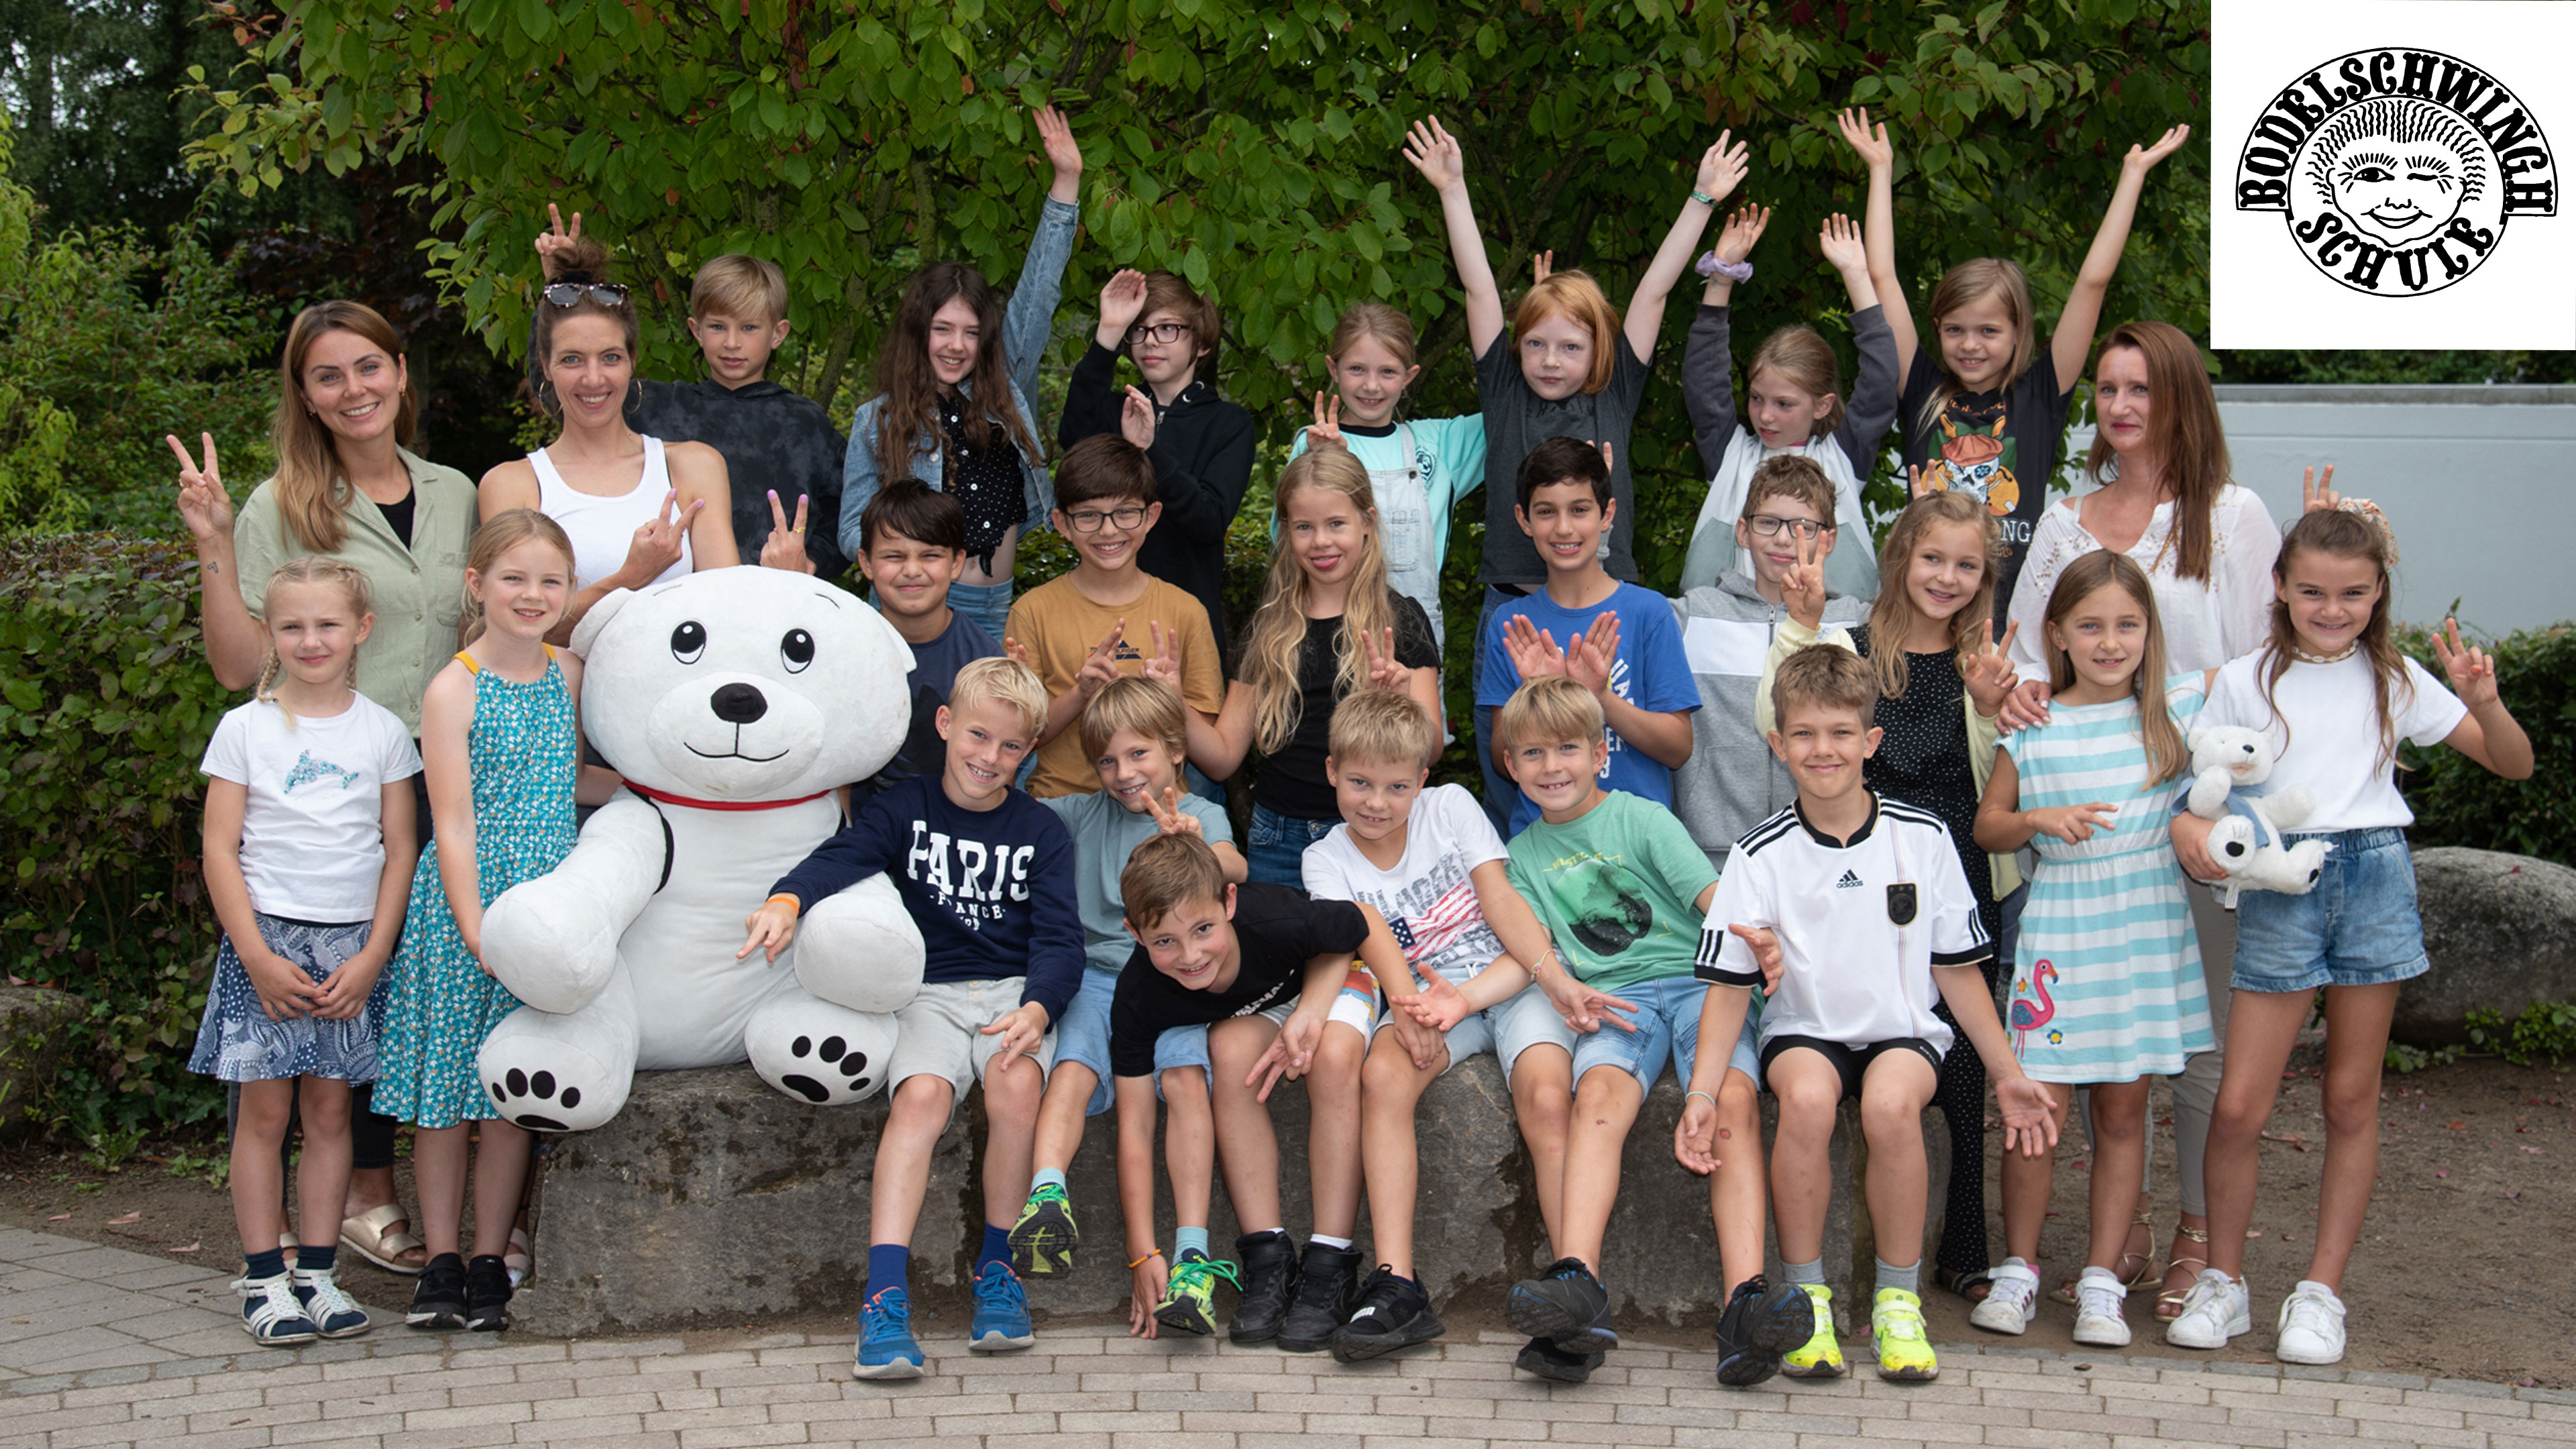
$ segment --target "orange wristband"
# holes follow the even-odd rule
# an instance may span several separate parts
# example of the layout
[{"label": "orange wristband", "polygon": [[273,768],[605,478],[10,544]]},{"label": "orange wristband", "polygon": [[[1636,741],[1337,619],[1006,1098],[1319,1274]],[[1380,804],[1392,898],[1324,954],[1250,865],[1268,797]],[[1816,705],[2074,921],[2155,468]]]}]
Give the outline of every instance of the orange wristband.
[{"label": "orange wristband", "polygon": [[801,899],[793,893],[775,893],[764,901],[764,906],[782,901],[786,902],[800,910],[802,906]]},{"label": "orange wristband", "polygon": [[1146,1254],[1130,1262],[1129,1266],[1132,1270],[1154,1257],[1162,1255],[1162,1251],[1159,1247],[1150,1248]]}]

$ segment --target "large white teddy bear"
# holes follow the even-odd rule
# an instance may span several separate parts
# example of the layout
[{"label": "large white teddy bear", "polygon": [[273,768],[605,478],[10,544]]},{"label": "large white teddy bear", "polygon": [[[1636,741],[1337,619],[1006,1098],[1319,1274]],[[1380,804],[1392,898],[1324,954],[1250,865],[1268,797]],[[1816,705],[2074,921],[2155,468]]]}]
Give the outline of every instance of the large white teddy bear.
[{"label": "large white teddy bear", "polygon": [[2214,887],[2221,905],[2233,911],[2244,890],[2257,889],[2295,895],[2307,893],[2314,885],[2332,843],[2313,839],[2285,846],[2281,833],[2295,828],[2313,812],[2313,797],[2302,786],[2264,793],[2275,757],[2264,732],[2236,725],[2192,728],[2187,737],[2193,777],[2186,804],[2193,814],[2215,822],[2205,848],[2228,878]]},{"label": "large white teddy bear", "polygon": [[909,722],[909,647],[875,611],[853,596],[807,575],[737,566],[602,598],[579,624],[572,644],[587,663],[580,708],[585,735],[629,785],[585,823],[578,843],[557,869],[505,892],[488,909],[481,932],[485,966],[524,1004],[490,1033],[477,1058],[480,1076],[505,1119],[536,1131],[582,1130],[604,1124],[625,1105],[633,1072],[749,1062],[775,1088],[821,1106],[859,1101],[880,1088],[896,1031],[891,1013],[911,1002],[921,983],[925,950],[891,883],[880,874],[813,905],[788,953],[737,959],[745,921],[777,881],[839,827],[833,788],[874,774],[902,745]]}]

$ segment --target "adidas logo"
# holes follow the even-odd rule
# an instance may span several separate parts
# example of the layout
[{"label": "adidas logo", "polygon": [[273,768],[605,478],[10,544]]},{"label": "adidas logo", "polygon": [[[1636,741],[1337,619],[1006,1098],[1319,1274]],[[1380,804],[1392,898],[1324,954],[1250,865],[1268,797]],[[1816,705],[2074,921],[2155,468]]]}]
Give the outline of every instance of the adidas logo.
[{"label": "adidas logo", "polygon": [[1865,883],[1851,870],[1847,869],[1836,883],[1836,889],[1855,888],[1862,888]]}]

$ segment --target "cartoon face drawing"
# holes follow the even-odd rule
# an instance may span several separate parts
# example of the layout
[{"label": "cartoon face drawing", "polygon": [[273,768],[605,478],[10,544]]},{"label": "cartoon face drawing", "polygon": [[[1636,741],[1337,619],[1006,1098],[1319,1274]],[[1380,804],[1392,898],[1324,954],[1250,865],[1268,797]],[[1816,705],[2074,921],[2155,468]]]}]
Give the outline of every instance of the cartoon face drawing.
[{"label": "cartoon face drawing", "polygon": [[1946,415],[1942,421],[1944,440],[1937,464],[1926,471],[1927,487],[1936,491],[1960,491],[1985,501],[1991,515],[2008,516],[2018,504],[2018,481],[2011,468],[2012,443],[2001,435],[2005,423],[1999,418],[1991,431],[1960,432]]},{"label": "cartoon face drawing", "polygon": [[2493,164],[2488,147],[2465,123],[2440,106],[2409,99],[2379,99],[2356,105],[2324,126],[2311,145],[2306,171],[2311,185],[2364,236],[2393,249],[2420,244],[2437,235],[2466,204],[2482,196],[2492,184]]},{"label": "cartoon face drawing", "polygon": [[1597,858],[1576,863],[1553,876],[1553,889],[1575,937],[1584,948],[1600,956],[1618,955],[1646,935],[1653,925],[1652,906],[1642,886],[1626,869],[1612,861]]}]

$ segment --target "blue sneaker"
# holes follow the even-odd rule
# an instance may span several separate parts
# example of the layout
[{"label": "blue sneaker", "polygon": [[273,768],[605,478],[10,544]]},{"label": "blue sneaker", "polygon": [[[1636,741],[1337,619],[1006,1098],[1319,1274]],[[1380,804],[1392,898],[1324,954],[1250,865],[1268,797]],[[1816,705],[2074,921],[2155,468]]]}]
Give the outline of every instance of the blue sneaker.
[{"label": "blue sneaker", "polygon": [[899,1286],[883,1290],[863,1303],[858,1347],[853,1369],[854,1376],[864,1379],[895,1379],[920,1377],[924,1362],[924,1353],[911,1332],[908,1294]]},{"label": "blue sneaker", "polygon": [[986,1264],[974,1287],[975,1308],[970,1327],[970,1350],[981,1354],[1030,1348],[1034,1342],[1034,1332],[1024,1287],[1009,1261],[997,1258]]}]

